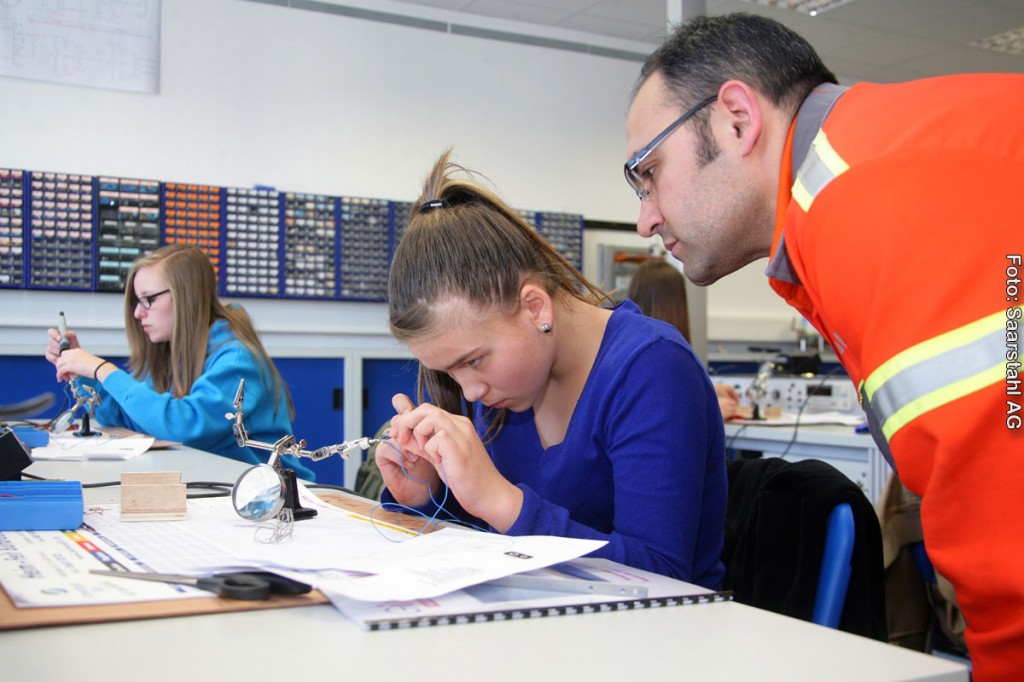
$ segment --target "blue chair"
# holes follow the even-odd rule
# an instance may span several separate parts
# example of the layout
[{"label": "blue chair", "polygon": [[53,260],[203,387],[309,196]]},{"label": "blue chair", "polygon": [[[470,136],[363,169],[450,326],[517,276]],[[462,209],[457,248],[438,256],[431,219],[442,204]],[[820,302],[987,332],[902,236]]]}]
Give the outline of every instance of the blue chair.
[{"label": "blue chair", "polygon": [[937,577],[934,568],[927,554],[923,541],[914,543],[910,546],[913,559],[919,575],[924,583],[929,584],[937,584]]},{"label": "blue chair", "polygon": [[[926,638],[924,652],[929,653],[937,653],[963,662],[970,668],[971,664],[966,646],[963,640],[963,635],[956,626],[963,624],[957,603],[941,591],[938,585],[938,576],[927,553],[924,541],[908,545],[920,578],[926,589],[934,612],[930,628]],[[937,614],[946,613],[945,619]]]},{"label": "blue chair", "polygon": [[838,627],[843,610],[851,575],[851,560],[855,539],[855,527],[852,509],[848,503],[840,503],[831,511],[828,518],[825,543],[811,622],[831,628]]}]

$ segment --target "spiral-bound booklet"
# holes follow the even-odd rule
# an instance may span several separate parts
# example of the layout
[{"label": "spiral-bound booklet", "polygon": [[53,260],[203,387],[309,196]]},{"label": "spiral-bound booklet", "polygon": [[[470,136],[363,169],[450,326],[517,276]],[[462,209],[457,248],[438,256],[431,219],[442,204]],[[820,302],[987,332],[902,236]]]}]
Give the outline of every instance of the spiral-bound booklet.
[{"label": "spiral-bound booklet", "polygon": [[582,558],[553,567],[480,584],[434,598],[395,602],[368,602],[327,595],[338,609],[364,629],[377,630],[547,617],[727,601],[731,600],[731,593],[713,591],[696,585],[601,559]]}]

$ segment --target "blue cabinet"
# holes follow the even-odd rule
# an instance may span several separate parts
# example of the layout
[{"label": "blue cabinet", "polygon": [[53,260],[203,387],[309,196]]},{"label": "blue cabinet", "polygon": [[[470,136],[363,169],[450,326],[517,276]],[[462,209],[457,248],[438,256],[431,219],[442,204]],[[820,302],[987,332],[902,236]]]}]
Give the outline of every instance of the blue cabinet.
[{"label": "blue cabinet", "polygon": [[370,435],[375,434],[382,424],[394,415],[391,399],[397,393],[404,393],[416,402],[416,385],[419,362],[413,359],[364,359],[363,364],[363,434]]},{"label": "blue cabinet", "polygon": [[[336,358],[273,358],[289,389],[295,408],[293,431],[297,438],[306,440],[308,450],[344,441],[344,412],[343,408],[344,360]],[[318,462],[304,459],[303,463],[316,472],[318,482],[339,485],[344,484],[344,460],[339,456],[333,456]]]},{"label": "blue cabinet", "polygon": [[[360,432],[348,436],[373,435],[394,413],[390,400],[395,393],[405,393],[414,399],[418,364],[415,360],[372,358],[362,360],[362,386],[344,387],[345,360],[332,358],[275,358],[275,363],[288,385],[295,407],[294,434],[299,438],[306,439],[308,450],[345,441],[345,390],[360,391],[362,411]],[[316,472],[318,483],[345,485],[345,460],[339,456],[333,456],[320,462],[304,462]],[[352,458],[360,458],[360,453],[352,453]]]}]

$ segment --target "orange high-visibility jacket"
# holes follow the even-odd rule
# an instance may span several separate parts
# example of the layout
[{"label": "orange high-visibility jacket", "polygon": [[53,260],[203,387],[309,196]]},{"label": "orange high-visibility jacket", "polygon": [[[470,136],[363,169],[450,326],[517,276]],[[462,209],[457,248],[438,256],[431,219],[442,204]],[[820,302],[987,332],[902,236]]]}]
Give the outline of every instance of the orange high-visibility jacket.
[{"label": "orange high-visibility jacket", "polygon": [[821,86],[805,101],[791,130],[781,170],[775,239],[768,271],[772,287],[807,318],[830,343],[858,388],[876,440],[894,465],[902,482],[921,497],[926,550],[938,570],[952,581],[968,624],[967,640],[977,681],[1021,679],[1024,674],[1024,435],[1019,336],[1024,237],[1024,74],[946,76],[894,85]]}]

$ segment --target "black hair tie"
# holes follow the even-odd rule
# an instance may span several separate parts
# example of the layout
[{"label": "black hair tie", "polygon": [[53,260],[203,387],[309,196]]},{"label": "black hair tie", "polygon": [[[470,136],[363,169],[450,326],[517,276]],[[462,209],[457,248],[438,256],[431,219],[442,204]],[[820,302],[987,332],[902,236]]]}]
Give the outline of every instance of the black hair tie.
[{"label": "black hair tie", "polygon": [[449,206],[448,201],[436,199],[424,202],[418,207],[418,213],[425,214],[437,209],[446,208]]}]

